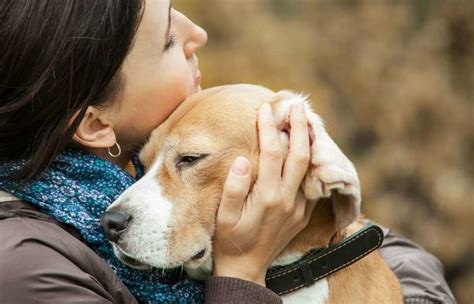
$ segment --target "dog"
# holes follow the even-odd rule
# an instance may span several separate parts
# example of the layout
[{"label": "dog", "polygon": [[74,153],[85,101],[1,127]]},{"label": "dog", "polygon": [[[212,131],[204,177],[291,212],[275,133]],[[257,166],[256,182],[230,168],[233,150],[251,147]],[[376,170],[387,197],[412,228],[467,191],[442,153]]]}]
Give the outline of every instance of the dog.
[{"label": "dog", "polygon": [[[203,280],[212,274],[212,238],[214,233],[216,212],[221,199],[224,182],[233,160],[240,155],[248,159],[252,168],[252,181],[256,180],[259,150],[256,122],[258,110],[264,102],[270,103],[284,154],[288,155],[289,139],[288,131],[291,105],[299,101],[304,101],[312,139],[310,164],[300,188],[308,201],[314,200],[318,201],[308,224],[289,244],[272,264],[267,279],[267,285],[277,285],[285,303],[402,303],[402,297],[399,282],[378,253],[352,247],[359,244],[359,240],[370,234],[377,244],[369,249],[373,250],[381,244],[381,236],[375,229],[352,237],[363,225],[360,219],[360,184],[355,168],[326,132],[321,118],[311,110],[310,105],[304,96],[288,91],[275,92],[260,86],[242,84],[211,88],[190,96],[152,134],[140,154],[140,159],[146,170],[146,174],[119,197],[109,208],[105,216],[105,226],[117,257],[129,266],[142,269],[147,267],[168,268],[182,267],[191,278]],[[327,268],[328,262],[321,262],[325,257],[331,265],[331,253],[335,259],[351,254],[359,249],[361,253],[322,275],[320,279],[314,278],[314,272]],[[297,275],[292,281],[302,281],[287,288],[284,282],[275,282],[285,275]],[[336,250],[346,250],[342,255],[333,255]],[[349,237],[345,243],[340,243],[345,233]]]}]

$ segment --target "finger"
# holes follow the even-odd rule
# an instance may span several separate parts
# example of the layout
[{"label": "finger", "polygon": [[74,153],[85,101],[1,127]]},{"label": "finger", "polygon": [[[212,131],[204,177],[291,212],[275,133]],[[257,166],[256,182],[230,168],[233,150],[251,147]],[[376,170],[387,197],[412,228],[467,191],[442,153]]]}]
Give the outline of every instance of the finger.
[{"label": "finger", "polygon": [[283,182],[287,189],[291,193],[296,193],[300,186],[303,178],[308,168],[310,157],[310,148],[309,141],[308,124],[305,112],[304,103],[302,102],[298,102],[292,106],[290,117],[290,124],[291,128],[290,135],[290,149],[283,171]]},{"label": "finger", "polygon": [[237,157],[234,161],[226,179],[224,186],[222,198],[218,209],[216,222],[219,224],[234,226],[239,220],[242,210],[242,209],[250,188],[251,174],[251,170],[250,165],[247,159],[243,157]]},{"label": "finger", "polygon": [[260,109],[258,119],[258,128],[260,147],[259,163],[258,182],[265,187],[274,187],[279,184],[281,180],[282,164],[283,164],[282,151],[278,137],[278,133],[275,124],[273,115],[269,104],[265,103]]}]

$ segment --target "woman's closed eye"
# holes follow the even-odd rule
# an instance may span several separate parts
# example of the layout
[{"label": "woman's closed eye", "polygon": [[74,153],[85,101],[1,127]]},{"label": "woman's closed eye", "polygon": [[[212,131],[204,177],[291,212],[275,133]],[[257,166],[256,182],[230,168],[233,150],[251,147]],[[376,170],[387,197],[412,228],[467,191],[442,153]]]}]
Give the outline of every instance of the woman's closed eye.
[{"label": "woman's closed eye", "polygon": [[170,36],[164,47],[164,49],[165,51],[170,49],[174,46],[176,45],[177,39],[176,35],[172,34],[170,34]]}]

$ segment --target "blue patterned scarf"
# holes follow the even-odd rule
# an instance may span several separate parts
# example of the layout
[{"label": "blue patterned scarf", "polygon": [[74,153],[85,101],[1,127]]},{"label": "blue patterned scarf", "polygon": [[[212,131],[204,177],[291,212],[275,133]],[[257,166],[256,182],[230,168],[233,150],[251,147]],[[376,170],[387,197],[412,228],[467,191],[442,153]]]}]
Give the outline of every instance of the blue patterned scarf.
[{"label": "blue patterned scarf", "polygon": [[80,233],[89,246],[100,256],[104,259],[141,303],[203,303],[203,288],[201,284],[188,280],[181,280],[169,274],[164,274],[159,270],[140,271],[129,267],[121,263],[115,256],[112,248],[100,223],[100,218],[110,204],[126,189],[133,184],[136,180],[126,172],[114,164],[89,153],[80,150],[68,149],[56,158],[50,167],[32,182],[25,184],[9,179],[12,174],[24,165],[24,161],[12,163],[0,163],[0,189],[37,206],[45,213],[64,223],[74,226]]}]

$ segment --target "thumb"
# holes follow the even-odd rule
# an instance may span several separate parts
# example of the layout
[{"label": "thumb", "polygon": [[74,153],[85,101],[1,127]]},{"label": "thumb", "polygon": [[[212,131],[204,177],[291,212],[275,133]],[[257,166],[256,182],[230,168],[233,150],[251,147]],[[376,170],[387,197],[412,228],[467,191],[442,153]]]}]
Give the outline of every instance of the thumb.
[{"label": "thumb", "polygon": [[249,191],[251,178],[251,172],[249,161],[244,157],[239,156],[234,161],[226,179],[224,186],[222,198],[217,213],[217,223],[233,226],[237,223],[240,217],[242,209]]}]

